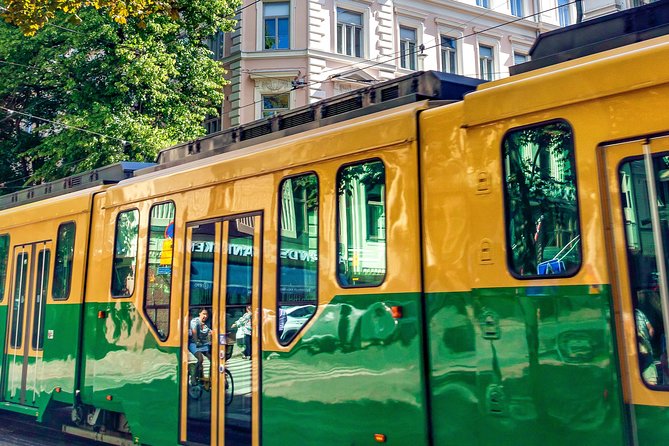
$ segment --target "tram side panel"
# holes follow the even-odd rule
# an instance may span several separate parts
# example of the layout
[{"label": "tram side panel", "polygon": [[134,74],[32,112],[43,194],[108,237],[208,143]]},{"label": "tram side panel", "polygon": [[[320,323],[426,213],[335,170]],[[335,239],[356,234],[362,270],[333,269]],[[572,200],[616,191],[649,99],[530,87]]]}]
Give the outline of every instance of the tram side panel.
[{"label": "tram side panel", "polygon": [[[7,327],[3,334],[12,338],[3,340],[3,349],[6,353],[3,381],[4,399],[17,405],[12,408],[21,412],[21,407],[34,409],[26,412],[42,417],[51,401],[72,405],[75,392],[76,359],[79,353],[80,314],[83,285],[83,272],[86,252],[89,198],[83,195],[56,203],[46,201],[6,212],[5,222],[13,222],[13,227],[8,232],[11,242],[8,259],[7,279],[3,306]],[[50,220],[44,220],[44,215],[50,215]]]},{"label": "tram side panel", "polygon": [[[305,145],[296,147],[296,151],[310,154],[311,159],[330,158],[324,161],[276,172],[273,190],[267,192],[275,197],[275,204],[282,198],[281,181],[301,173],[313,172],[317,175],[319,196],[317,302],[317,311],[310,319],[291,315],[308,304],[293,303],[289,282],[291,269],[299,265],[290,263],[288,242],[279,248],[279,209],[276,205],[265,218],[268,227],[263,296],[276,294],[275,306],[266,308],[267,314],[288,314],[285,327],[298,332],[287,332],[272,323],[270,333],[265,332],[262,367],[262,440],[265,445],[303,444],[365,444],[385,440],[389,444],[427,444],[427,413],[424,394],[422,343],[422,322],[418,231],[417,150],[415,140],[415,112],[403,116],[369,116],[364,124],[322,134]],[[376,215],[372,228],[364,224],[366,212]],[[277,255],[285,255],[278,268],[269,265]],[[365,171],[366,186],[352,178]],[[352,226],[347,219],[352,215],[360,220]]]},{"label": "tram side panel", "polygon": [[[161,341],[155,329],[150,326],[143,311],[147,247],[148,224],[151,201],[111,206],[106,196],[97,207],[93,218],[94,228],[88,274],[89,283],[84,312],[82,383],[79,409],[83,424],[92,429],[106,422],[104,417],[88,418],[97,408],[116,416],[112,427],[126,434],[131,432],[134,441],[147,444],[172,444],[176,443],[178,424],[177,411],[179,394],[177,385],[178,351],[175,347],[179,338],[178,329],[169,330],[169,336]],[[178,305],[172,307],[173,313],[168,323],[178,320]],[[173,290],[179,286],[175,280]]]},{"label": "tram side panel", "polygon": [[[594,254],[601,251],[601,221],[596,207],[581,198],[596,193],[595,175],[586,173],[593,167],[594,156],[579,155],[580,164],[575,166],[579,189],[582,257],[580,270],[561,275],[559,259],[569,267],[574,258],[560,255],[560,250],[571,243],[578,228],[564,216],[561,246],[551,247],[556,241],[545,236],[555,222],[548,215],[530,217],[528,236],[510,244],[507,229],[523,223],[516,219],[511,223],[505,220],[522,212],[505,210],[504,191],[505,175],[504,140],[509,130],[553,121],[545,116],[498,122],[465,130],[441,131],[455,115],[447,108],[425,112],[421,124],[425,149],[423,163],[426,283],[431,371],[432,419],[435,443],[442,445],[522,442],[527,445],[596,444],[623,444],[623,423],[620,409],[621,393],[616,370],[615,341],[612,331],[610,287],[601,281],[605,274],[603,260]],[[510,273],[515,264],[507,258],[507,252],[535,235],[546,243],[544,258],[537,260],[531,271],[518,269],[515,276]],[[463,254],[467,270],[452,262]],[[547,275],[546,264],[555,268],[556,277]],[[567,122],[578,121],[575,115],[562,116]],[[466,132],[465,144],[459,141],[458,132]],[[459,157],[462,148],[468,155]]]}]

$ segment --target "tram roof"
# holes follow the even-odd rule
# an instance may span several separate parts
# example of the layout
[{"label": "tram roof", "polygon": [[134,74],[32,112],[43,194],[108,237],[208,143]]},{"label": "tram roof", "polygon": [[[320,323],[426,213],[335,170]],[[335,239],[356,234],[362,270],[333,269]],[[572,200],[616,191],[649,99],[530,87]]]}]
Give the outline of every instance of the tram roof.
[{"label": "tram roof", "polygon": [[662,0],[652,3],[596,18],[541,34],[537,38],[529,53],[531,60],[524,63],[512,66],[509,69],[512,76],[575,59],[658,37],[669,33],[669,0]]}]

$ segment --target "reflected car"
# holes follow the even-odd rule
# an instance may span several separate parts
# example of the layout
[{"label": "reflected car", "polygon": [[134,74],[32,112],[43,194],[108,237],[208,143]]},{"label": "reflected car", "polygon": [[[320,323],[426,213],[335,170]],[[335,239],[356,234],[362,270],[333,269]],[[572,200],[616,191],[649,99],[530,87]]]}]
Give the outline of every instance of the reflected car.
[{"label": "reflected car", "polygon": [[280,308],[279,317],[280,342],[284,344],[291,341],[316,311],[316,305],[301,305],[299,306],[285,306]]}]

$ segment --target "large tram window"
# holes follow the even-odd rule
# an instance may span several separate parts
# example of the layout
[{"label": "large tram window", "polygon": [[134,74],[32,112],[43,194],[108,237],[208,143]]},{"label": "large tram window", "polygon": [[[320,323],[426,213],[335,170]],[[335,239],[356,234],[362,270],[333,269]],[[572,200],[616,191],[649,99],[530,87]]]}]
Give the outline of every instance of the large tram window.
[{"label": "large tram window", "polygon": [[280,228],[278,266],[278,337],[281,344],[289,344],[315,312],[317,304],[318,250],[318,217],[319,201],[318,178],[314,173],[285,179],[280,185]]},{"label": "large tram window", "polygon": [[377,286],[384,282],[386,270],[385,195],[385,167],[382,161],[376,160],[342,167],[339,171],[337,179],[338,195],[338,249],[337,276],[340,284],[345,287]]},{"label": "large tram window", "polygon": [[0,235],[0,301],[4,300],[5,286],[7,274],[7,268],[9,253],[9,235],[5,234]]},{"label": "large tram window", "polygon": [[[669,386],[669,368],[667,364],[667,355],[660,289],[662,285],[659,276],[660,266],[664,266],[664,271],[669,271],[669,260],[667,256],[669,249],[669,212],[667,208],[669,201],[669,157],[666,153],[653,156],[654,190],[649,191],[650,182],[647,173],[645,160],[640,158],[624,160],[619,167],[619,176],[623,217],[625,228],[628,265],[636,328],[639,365],[642,377],[646,384],[652,386]],[[664,250],[664,258],[657,257],[659,249]],[[649,192],[655,193],[657,197],[653,200]],[[655,242],[660,242],[662,246],[658,247]]]},{"label": "large tram window", "polygon": [[581,263],[580,231],[572,130],[566,122],[558,121],[512,131],[506,135],[503,143],[504,157],[506,218],[507,222],[507,256],[511,273],[521,278],[552,276],[569,276],[575,274]]},{"label": "large tram window", "polygon": [[139,210],[122,211],[117,217],[115,243],[111,289],[111,293],[113,297],[128,297],[132,295],[134,291],[138,237],[139,217]]},{"label": "large tram window", "polygon": [[172,279],[172,265],[175,206],[173,202],[168,202],[152,206],[150,217],[147,263],[146,274],[146,288],[144,308],[147,316],[156,330],[160,339],[164,341],[169,333],[169,320]]},{"label": "large tram window", "polygon": [[70,222],[59,225],[56,249],[55,267],[52,290],[52,297],[56,300],[65,300],[69,297],[73,271],[74,248],[76,227],[74,222]]}]

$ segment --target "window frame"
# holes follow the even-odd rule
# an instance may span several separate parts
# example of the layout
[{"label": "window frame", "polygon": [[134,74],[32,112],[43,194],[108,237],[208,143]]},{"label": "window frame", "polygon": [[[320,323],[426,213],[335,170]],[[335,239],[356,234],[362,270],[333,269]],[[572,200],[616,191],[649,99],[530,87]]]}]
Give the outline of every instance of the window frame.
[{"label": "window frame", "polygon": [[4,301],[5,294],[8,288],[7,285],[7,278],[11,276],[8,272],[10,254],[11,248],[11,237],[9,233],[0,234],[0,238],[6,237],[7,243],[7,250],[5,254],[4,263],[4,269],[2,263],[3,258],[0,258],[0,271],[4,270],[4,274],[0,276],[0,302]]},{"label": "window frame", "polygon": [[335,231],[335,268],[335,277],[340,288],[345,289],[377,288],[382,286],[386,283],[388,276],[388,238],[385,239],[384,259],[385,263],[385,272],[382,280],[378,284],[366,285],[357,285],[343,284],[340,279],[339,268],[339,247],[341,224],[341,205],[338,192],[340,175],[342,171],[348,167],[376,162],[381,162],[384,169],[384,189],[383,198],[385,211],[386,235],[388,232],[388,207],[387,203],[388,189],[387,166],[384,160],[380,157],[376,156],[377,157],[367,158],[346,163],[339,166],[335,178],[335,198],[336,202],[335,215],[336,224]]},{"label": "window frame", "polygon": [[124,299],[133,297],[137,288],[136,282],[131,293],[127,295],[115,295],[113,292],[114,268],[115,268],[114,261],[116,258],[116,244],[118,233],[118,222],[120,215],[130,212],[137,211],[138,216],[137,223],[137,241],[135,253],[135,269],[134,273],[135,277],[135,283],[138,274],[137,270],[138,264],[140,238],[141,220],[141,213],[138,207],[132,207],[134,208],[123,209],[118,212],[114,221],[114,237],[112,241],[112,262],[111,267],[110,294],[113,299]]},{"label": "window frame", "polygon": [[[175,214],[172,223],[175,224],[176,216],[176,204],[172,199],[152,204],[149,210],[149,218],[147,226],[146,249],[146,261],[144,271],[144,288],[142,310],[151,327],[159,340],[164,343],[169,339],[171,324],[171,313],[172,297],[174,289],[174,274],[173,270],[174,262],[174,242],[176,238],[176,224],[175,227],[175,232],[172,239],[172,259],[170,265],[170,285],[169,300],[167,310],[167,329],[164,334],[164,339],[160,336],[160,332],[153,319],[149,314],[147,307],[148,299],[147,301],[149,282],[148,278],[149,272],[149,264],[150,258],[149,253],[149,249],[151,242],[151,225],[152,219],[151,215],[154,208],[161,205],[172,204]],[[138,228],[138,239],[139,237],[139,226]]]},{"label": "window frame", "polygon": [[576,153],[576,134],[574,130],[574,126],[566,119],[562,118],[554,118],[549,120],[531,123],[525,125],[509,128],[505,132],[500,141],[500,158],[503,189],[503,193],[502,197],[504,209],[504,240],[505,258],[507,270],[512,277],[518,280],[557,280],[568,279],[576,276],[581,270],[584,264],[583,251],[583,237],[578,245],[578,249],[580,261],[577,267],[568,274],[556,275],[542,275],[538,274],[526,275],[519,275],[512,266],[512,250],[510,244],[510,238],[508,229],[511,215],[510,208],[507,198],[509,196],[508,185],[506,179],[507,171],[506,167],[504,143],[509,135],[512,133],[529,129],[547,126],[553,124],[562,123],[568,126],[570,130],[573,143],[574,184],[576,203],[576,217],[578,220],[579,235],[584,235],[580,205]]},{"label": "window frame", "polygon": [[[54,301],[67,301],[70,297],[72,285],[72,279],[74,267],[74,261],[76,249],[76,222],[73,220],[64,222],[59,225],[56,234],[56,244],[53,257],[54,269],[51,281],[51,288],[50,292],[51,296]],[[58,254],[61,241],[60,236],[61,227],[71,224],[74,228],[72,266],[67,283],[66,291],[63,297],[57,297],[54,295],[56,279],[57,279],[56,269],[56,265],[58,262]]]},{"label": "window frame", "polygon": [[[347,5],[336,4],[334,9],[335,17],[335,29],[334,31],[335,49],[334,53],[351,57],[362,58],[366,57],[366,52],[365,48],[367,38],[365,39],[366,30],[365,26],[367,22],[365,12],[352,9]],[[346,44],[349,39],[342,38],[340,42],[339,35],[339,26],[341,25],[343,29],[341,34],[342,36],[346,35],[345,31],[346,27],[353,27],[354,30],[359,28],[360,43],[359,41],[360,55],[355,55],[355,40],[351,44],[352,55],[346,52]],[[361,25],[355,25],[339,21],[339,10],[358,15],[361,17]],[[341,44],[342,52],[339,51],[339,45]]]},{"label": "window frame", "polygon": [[[398,60],[400,68],[405,70],[416,71],[419,69],[418,64],[418,50],[420,46],[419,32],[418,27],[409,24],[399,23],[398,30],[398,48],[399,56]],[[412,41],[401,37],[402,29],[410,30],[414,32],[415,40]],[[408,43],[409,47],[406,56],[402,48],[403,43]],[[401,64],[404,56],[408,63],[408,67]],[[414,46],[413,52],[409,51],[411,42],[413,42]]]},{"label": "window frame", "polygon": [[[439,45],[440,65],[441,63],[440,71],[446,73],[459,74],[459,47],[458,43],[459,39],[455,37],[451,36],[447,34],[439,33]],[[446,53],[452,53],[454,57],[454,64],[453,71],[448,71],[445,69]],[[450,39],[453,43],[454,47],[446,47],[442,44],[444,39]]]},{"label": "window frame", "polygon": [[[521,18],[524,17],[524,12],[525,8],[524,1],[522,0],[509,0],[510,15]],[[513,6],[515,5],[516,7]]]},{"label": "window frame", "polygon": [[571,5],[569,0],[557,0],[557,8],[556,10],[558,26],[563,27],[569,26],[573,23],[572,16]]},{"label": "window frame", "polygon": [[[495,80],[496,68],[496,49],[495,45],[484,42],[478,42],[477,48],[479,79],[487,81],[491,81]],[[490,74],[489,78],[484,77],[482,68],[484,60],[489,62]],[[485,48],[490,49],[491,53],[491,57],[489,58],[485,57],[485,60],[481,53],[481,48]]]},{"label": "window frame", "polygon": [[[261,2],[262,7],[260,8],[259,17],[261,26],[259,27],[260,35],[258,46],[261,51],[287,51],[292,49],[293,42],[292,15],[292,0],[281,0],[265,1],[265,0]],[[288,44],[286,48],[279,48],[278,45],[279,40],[278,37],[278,19],[287,17],[288,21]],[[273,3],[284,3],[288,5],[288,15],[286,16],[265,16],[265,6]],[[266,25],[266,19],[274,19],[276,26],[275,39],[276,37],[274,48],[266,48],[266,41],[267,36]]]},{"label": "window frame", "polygon": [[[318,312],[318,308],[320,304],[319,293],[320,279],[319,281],[320,262],[321,224],[321,189],[320,178],[317,172],[312,170],[282,177],[278,187],[277,200],[278,198],[277,229],[277,251],[276,310],[276,326],[275,332],[278,344],[285,347],[295,342],[299,335]],[[280,267],[281,233],[281,225],[283,205],[283,186],[287,180],[310,175],[315,175],[317,182],[318,206],[318,214],[317,235],[316,284],[315,283],[316,294],[316,298],[314,302],[315,310],[309,318],[304,323],[300,329],[285,345],[281,340],[281,333],[279,333],[279,321],[281,274]]]}]

